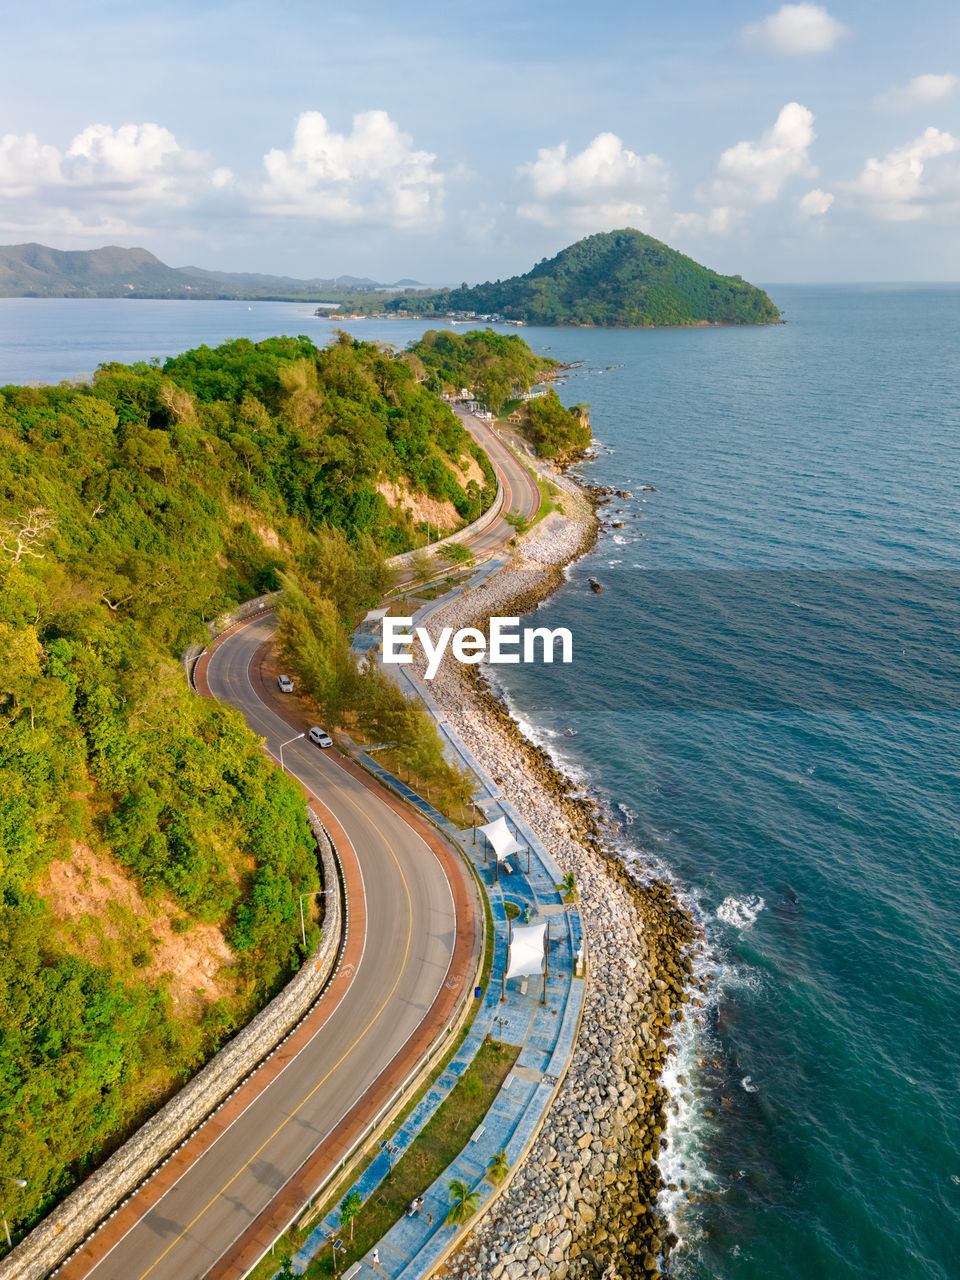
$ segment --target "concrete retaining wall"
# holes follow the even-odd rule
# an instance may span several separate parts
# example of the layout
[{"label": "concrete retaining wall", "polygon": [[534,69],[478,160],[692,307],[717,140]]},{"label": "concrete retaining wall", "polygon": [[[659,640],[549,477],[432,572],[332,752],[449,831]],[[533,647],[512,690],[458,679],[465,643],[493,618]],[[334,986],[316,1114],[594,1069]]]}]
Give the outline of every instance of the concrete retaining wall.
[{"label": "concrete retaining wall", "polygon": [[317,843],[324,885],[336,891],[326,895],[322,937],[317,951],[286,986],[261,1012],[254,1017],[191,1081],[57,1207],[0,1262],[0,1280],[42,1280],[56,1269],[191,1137],[194,1131],[265,1061],[308,1012],[331,975],[341,948],[343,929],[341,904],[342,882],[336,850],[325,828],[311,812],[309,818]]},{"label": "concrete retaining wall", "polygon": [[415,556],[422,554],[432,556],[440,549],[452,543],[481,534],[493,525],[501,516],[504,509],[505,491],[500,477],[497,473],[497,489],[493,503],[476,521],[428,546],[394,556],[386,560],[387,568],[400,569],[411,567]]},{"label": "concrete retaining wall", "polygon": [[[210,634],[210,643],[223,633],[238,623],[256,615],[272,610],[283,596],[283,591],[277,591],[249,600],[232,611],[222,614],[207,624]],[[192,682],[193,670],[198,659],[206,651],[207,645],[197,643],[189,646],[182,652],[180,660]]]}]

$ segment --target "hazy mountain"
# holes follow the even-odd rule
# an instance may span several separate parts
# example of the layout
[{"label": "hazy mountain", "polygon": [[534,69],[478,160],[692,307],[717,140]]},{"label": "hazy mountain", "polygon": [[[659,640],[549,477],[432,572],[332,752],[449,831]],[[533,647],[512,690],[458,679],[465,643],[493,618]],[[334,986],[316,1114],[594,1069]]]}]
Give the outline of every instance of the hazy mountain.
[{"label": "hazy mountain", "polygon": [[190,266],[172,269],[145,249],[111,246],[89,250],[62,251],[34,243],[0,247],[0,296],[61,297],[231,298],[293,298],[316,299],[324,295],[384,288],[372,279],[341,275],[332,279],[301,279],[257,273],[229,273]]}]

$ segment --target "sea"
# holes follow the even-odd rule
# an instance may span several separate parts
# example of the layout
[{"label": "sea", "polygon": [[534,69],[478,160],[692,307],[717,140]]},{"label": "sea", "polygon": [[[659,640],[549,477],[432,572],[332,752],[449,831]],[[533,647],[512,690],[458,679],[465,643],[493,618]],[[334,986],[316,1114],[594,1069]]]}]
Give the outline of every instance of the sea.
[{"label": "sea", "polygon": [[[685,1280],[954,1280],[960,1271],[960,286],[770,286],[787,323],[770,327],[638,331],[523,328],[526,342],[573,366],[558,388],[566,403],[589,402],[597,447],[579,469],[585,480],[623,491],[602,507],[604,529],[593,552],[569,569],[564,586],[539,609],[538,622],[572,629],[574,664],[496,669],[515,716],[604,807],[622,855],[641,876],[667,875],[698,917],[706,937],[698,971],[710,977],[705,1007],[680,1032],[668,1079],[672,1097],[661,1206],[681,1240],[670,1273]],[[0,383],[75,379],[105,361],[161,358],[202,342],[303,332],[322,344],[336,326],[302,303],[0,300]],[[425,328],[421,321],[340,322],[357,335],[402,346]]]}]

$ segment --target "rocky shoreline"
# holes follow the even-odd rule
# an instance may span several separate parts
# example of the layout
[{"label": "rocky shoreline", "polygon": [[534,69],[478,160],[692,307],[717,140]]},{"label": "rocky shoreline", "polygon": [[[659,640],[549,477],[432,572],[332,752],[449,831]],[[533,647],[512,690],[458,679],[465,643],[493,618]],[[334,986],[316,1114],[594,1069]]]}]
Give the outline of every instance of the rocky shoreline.
[{"label": "rocky shoreline", "polygon": [[[671,1250],[679,1242],[658,1211],[657,1199],[665,1185],[656,1160],[667,1143],[668,1094],[659,1081],[686,1006],[700,1006],[706,980],[692,975],[703,933],[670,884],[655,878],[641,883],[626,867],[612,846],[615,833],[598,808],[556,765],[548,753],[525,737],[504,703],[477,668],[444,663],[430,689],[452,727],[534,829],[563,870],[575,872],[588,948],[589,984],[580,1037],[569,1072],[529,1156],[499,1200],[443,1271],[448,1277],[497,1280],[644,1277],[669,1272]],[[593,546],[599,527],[595,507],[604,494],[579,488],[567,477],[552,477],[562,490],[563,515],[548,515],[517,547],[514,562],[484,586],[448,606],[441,615],[445,626],[483,625],[491,615],[529,612],[562,582],[562,567]]]}]

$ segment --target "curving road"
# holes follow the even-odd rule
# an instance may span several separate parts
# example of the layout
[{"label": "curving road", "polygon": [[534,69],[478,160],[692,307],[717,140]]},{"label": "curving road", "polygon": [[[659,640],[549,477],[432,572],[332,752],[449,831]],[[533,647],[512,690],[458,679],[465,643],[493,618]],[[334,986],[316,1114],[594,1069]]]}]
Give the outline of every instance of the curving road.
[{"label": "curving road", "polygon": [[[517,513],[529,520],[538,512],[541,497],[538,484],[526,468],[487,423],[459,406],[451,405],[463,425],[487,454],[499,476],[505,491],[504,511]],[[476,554],[495,550],[516,534],[516,530],[501,517],[482,533],[466,542]]]},{"label": "curving road", "polygon": [[[287,741],[307,726],[287,706],[279,716],[261,693],[257,654],[273,633],[274,621],[269,617],[241,627],[224,638],[208,660],[206,679],[211,695],[238,708],[275,759],[283,742],[283,763],[333,816],[348,888],[349,930],[343,965],[319,1004],[319,1014],[218,1114],[213,1117],[183,1151],[58,1273],[61,1280],[225,1280],[243,1276],[314,1186],[350,1151],[367,1123],[435,1041],[458,996],[473,975],[482,940],[482,913],[473,900],[475,889],[439,838],[331,749],[323,753],[306,739]],[[489,455],[505,487],[505,509],[532,519],[540,506],[540,490],[533,477],[486,423],[459,410],[462,422]],[[476,553],[497,549],[516,533],[502,518],[470,543]]]},{"label": "curving road", "polygon": [[[421,1025],[447,982],[469,980],[480,944],[476,928],[469,972],[450,975],[458,922],[447,866],[408,821],[361,779],[303,738],[284,747],[284,763],[336,816],[354,852],[361,879],[362,902],[351,902],[351,929],[362,919],[362,941],[351,980],[321,1028],[265,1088],[91,1269],[69,1272],[104,1280],[198,1280],[218,1268],[218,1263],[300,1168],[365,1096]],[[259,697],[252,669],[257,651],[272,636],[273,619],[262,619],[237,630],[214,652],[206,672],[211,694],[238,708],[275,757],[294,730]]]}]

